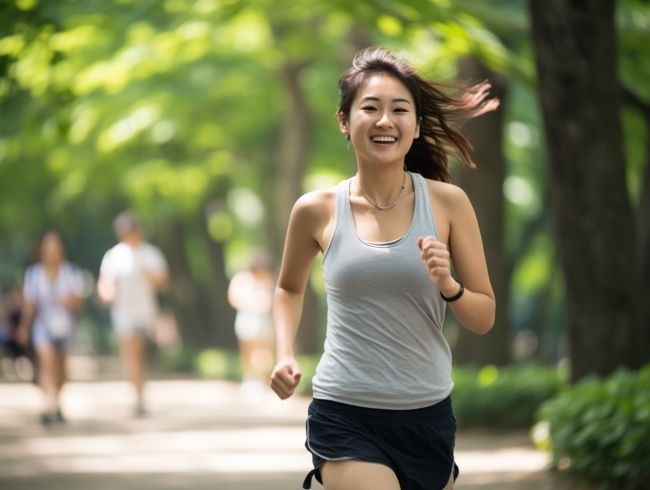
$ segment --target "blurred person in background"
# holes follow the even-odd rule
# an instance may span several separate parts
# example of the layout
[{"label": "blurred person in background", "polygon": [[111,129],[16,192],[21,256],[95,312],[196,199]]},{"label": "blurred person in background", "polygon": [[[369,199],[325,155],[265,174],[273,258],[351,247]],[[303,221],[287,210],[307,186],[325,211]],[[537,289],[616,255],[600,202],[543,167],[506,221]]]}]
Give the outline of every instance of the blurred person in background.
[{"label": "blurred person in background", "polygon": [[6,375],[15,376],[24,381],[31,381],[36,382],[35,355],[31,341],[25,346],[18,343],[18,332],[21,322],[21,314],[24,304],[22,287],[16,284],[7,287],[0,303],[0,317],[2,344],[3,348],[2,369]]},{"label": "blurred person in background", "polygon": [[238,340],[242,370],[242,395],[246,398],[253,400],[263,395],[267,387],[267,383],[273,363],[273,331],[271,315],[272,296],[275,283],[272,269],[271,260],[266,252],[259,250],[254,254],[248,270],[236,273],[230,282],[228,292],[228,299],[231,306],[237,310],[235,322],[235,332]]},{"label": "blurred person in background", "polygon": [[39,382],[44,394],[44,411],[41,417],[41,422],[46,425],[56,422],[64,422],[59,403],[60,392],[66,380],[66,361],[73,342],[75,326],[75,312],[82,308],[84,283],[82,274],[78,269],[66,260],[65,248],[60,234],[55,231],[48,231],[40,239],[36,248],[36,262],[26,270],[23,289],[24,302],[21,315],[21,323],[17,333],[17,339],[21,345],[28,346],[30,337],[38,357]]},{"label": "blurred person in background", "polygon": [[156,292],[165,290],[169,285],[168,267],[162,252],[155,246],[146,242],[140,222],[130,212],[126,211],[119,214],[114,220],[113,227],[119,243],[106,253],[101,263],[97,289],[100,299],[110,305],[111,318],[114,330],[120,342],[121,353],[128,377],[135,387],[137,397],[135,411],[135,416],[143,416],[145,412],[143,393],[145,380],[147,335],[156,321],[159,311]]}]

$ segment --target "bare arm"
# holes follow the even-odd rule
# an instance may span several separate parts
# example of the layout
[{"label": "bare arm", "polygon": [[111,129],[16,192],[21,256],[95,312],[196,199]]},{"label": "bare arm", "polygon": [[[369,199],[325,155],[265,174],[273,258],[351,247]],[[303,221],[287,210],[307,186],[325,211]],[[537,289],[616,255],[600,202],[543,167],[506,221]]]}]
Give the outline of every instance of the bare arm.
[{"label": "bare arm", "polygon": [[21,315],[21,321],[17,332],[16,333],[17,341],[22,345],[27,345],[29,341],[31,330],[36,312],[36,304],[28,301],[25,301],[22,308]]},{"label": "bare arm", "polygon": [[82,309],[83,305],[83,298],[75,294],[71,294],[64,298],[60,301],[60,305],[65,308],[78,311]]},{"label": "bare arm", "polygon": [[318,232],[324,225],[323,207],[312,194],[300,198],[294,207],[290,218],[281,269],[273,301],[273,320],[276,338],[277,364],[271,377],[271,387],[282,400],[292,395],[301,378],[300,369],[295,359],[293,346],[302,312],[305,289],[313,261],[320,250],[319,243],[316,238]]},{"label": "bare arm", "polygon": [[98,280],[97,287],[97,291],[98,295],[102,302],[106,304],[112,303],[115,298],[116,294],[116,281],[102,276],[100,276]]},{"label": "bare arm", "polygon": [[151,271],[148,269],[143,267],[142,271],[144,275],[156,291],[163,291],[167,289],[169,285],[169,277],[166,271],[156,273]]},{"label": "bare arm", "polygon": [[249,296],[252,280],[250,280],[251,273],[247,272],[239,272],[234,275],[229,284],[227,295],[229,303],[234,309],[239,310],[247,309],[251,302]]},{"label": "bare arm", "polygon": [[453,260],[454,268],[459,281],[464,285],[465,291],[462,298],[448,304],[459,322],[468,329],[480,335],[487,333],[494,324],[496,305],[494,294],[490,282],[479,227],[474,211],[466,194],[458,188],[454,187],[449,192],[448,207],[450,228],[449,237],[449,247],[432,237],[427,237],[419,244],[431,278],[444,296],[453,297],[459,292],[460,286],[450,273],[449,259]]}]

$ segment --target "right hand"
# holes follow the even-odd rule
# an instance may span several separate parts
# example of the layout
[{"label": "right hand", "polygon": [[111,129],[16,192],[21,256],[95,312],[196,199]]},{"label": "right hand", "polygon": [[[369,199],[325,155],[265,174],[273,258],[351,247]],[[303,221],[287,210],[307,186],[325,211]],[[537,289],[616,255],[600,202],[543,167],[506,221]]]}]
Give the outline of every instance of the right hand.
[{"label": "right hand", "polygon": [[296,360],[293,356],[285,356],[280,359],[276,365],[271,376],[270,385],[272,389],[278,396],[282,400],[289,398],[294,392],[300,381],[301,377],[301,372],[300,367]]}]

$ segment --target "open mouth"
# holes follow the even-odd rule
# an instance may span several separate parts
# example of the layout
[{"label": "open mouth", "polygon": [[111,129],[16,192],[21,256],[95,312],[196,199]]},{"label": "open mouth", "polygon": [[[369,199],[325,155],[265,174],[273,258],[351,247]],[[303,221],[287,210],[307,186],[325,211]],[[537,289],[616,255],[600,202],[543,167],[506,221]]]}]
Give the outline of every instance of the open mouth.
[{"label": "open mouth", "polygon": [[398,138],[391,136],[373,136],[369,139],[375,143],[382,144],[391,144],[396,142]]}]

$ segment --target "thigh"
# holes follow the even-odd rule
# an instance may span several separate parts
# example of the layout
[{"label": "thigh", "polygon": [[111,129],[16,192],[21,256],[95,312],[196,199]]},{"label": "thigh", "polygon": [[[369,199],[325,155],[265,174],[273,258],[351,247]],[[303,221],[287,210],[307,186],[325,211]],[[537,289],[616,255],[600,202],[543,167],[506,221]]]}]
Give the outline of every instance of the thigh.
[{"label": "thigh", "polygon": [[57,354],[53,346],[48,344],[42,343],[44,344],[39,345],[36,350],[38,358],[39,368],[43,381],[50,381],[57,371]]},{"label": "thigh", "polygon": [[400,486],[396,476],[392,469],[385,465],[377,463],[372,463],[355,460],[345,460],[343,461],[328,461],[323,464],[320,470],[325,490],[400,490]]},{"label": "thigh", "polygon": [[121,346],[123,354],[130,360],[139,360],[142,355],[144,355],[145,345],[145,338],[140,335],[135,334],[126,336],[121,339]]},{"label": "thigh", "polygon": [[57,372],[58,380],[61,382],[65,381],[67,372],[67,359],[68,355],[66,351],[56,352],[56,360]]}]

